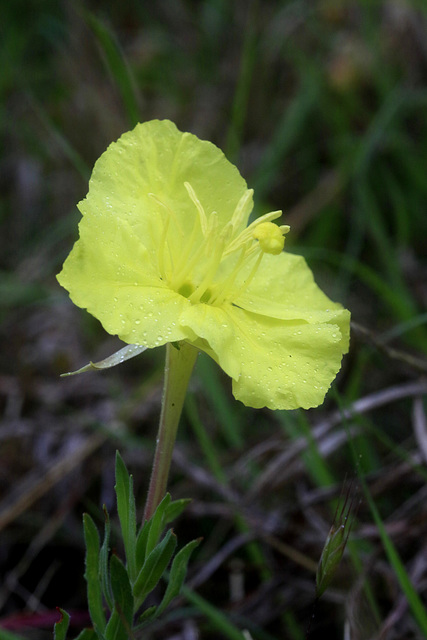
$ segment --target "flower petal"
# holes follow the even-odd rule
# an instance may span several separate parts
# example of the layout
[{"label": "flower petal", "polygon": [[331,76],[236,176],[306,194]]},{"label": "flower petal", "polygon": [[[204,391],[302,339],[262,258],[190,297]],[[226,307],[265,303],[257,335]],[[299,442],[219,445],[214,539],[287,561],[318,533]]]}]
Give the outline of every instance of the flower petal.
[{"label": "flower petal", "polygon": [[[172,121],[153,120],[139,124],[132,130],[122,135],[117,142],[111,144],[96,162],[90,182],[88,195],[81,208],[84,214],[103,218],[109,215],[118,216],[133,225],[157,223],[162,231],[161,219],[165,212],[160,210],[160,215],[153,216],[153,211],[159,212],[151,193],[172,211],[184,235],[190,235],[196,215],[196,209],[185,186],[185,182],[190,184],[208,216],[216,210],[220,229],[227,224],[242,195],[247,191],[247,186],[236,167],[229,162],[221,150],[210,142],[200,140],[194,134],[179,131]],[[147,245],[151,241],[144,228],[140,240]],[[246,225],[250,209],[239,223],[242,230]]]},{"label": "flower petal", "polygon": [[255,276],[247,288],[242,293],[236,292],[233,303],[246,310],[271,317],[292,320],[304,320],[310,323],[334,322],[337,312],[340,316],[343,309],[340,304],[332,302],[320,289],[316,284],[311,271],[303,257],[285,252],[277,256],[265,254]]},{"label": "flower petal", "polygon": [[[272,409],[312,408],[321,404],[328,389],[340,367],[343,353],[346,349],[347,340],[342,336],[339,326],[335,324],[298,322],[267,317],[263,315],[255,314],[233,306],[218,308],[206,305],[196,305],[185,310],[180,320],[202,338],[192,344],[207,352],[233,379],[233,395],[249,407],[260,408],[266,406]],[[342,310],[346,320],[344,325],[348,323],[349,312]]]},{"label": "flower petal", "polygon": [[[208,215],[216,210],[219,229],[229,222],[234,209],[247,191],[246,183],[237,170],[216,146],[191,134],[180,132],[172,122],[154,120],[136,126],[134,130],[124,134],[116,143],[112,143],[95,164],[87,197],[78,205],[83,217],[79,226],[80,236],[57,279],[69,291],[72,301],[98,318],[109,333],[116,334],[126,342],[152,347],[169,342],[194,337],[178,325],[178,317],[189,301],[172,290],[162,279],[161,260],[170,258],[170,249],[164,247],[165,220],[170,214],[174,228],[167,241],[177,244],[171,252],[180,255],[198,214],[185,186],[188,182]],[[250,197],[244,213],[239,219],[237,230],[246,226],[252,200]]]},{"label": "flower petal", "polygon": [[147,251],[140,242],[132,227],[120,220],[110,217],[105,220],[100,231],[94,219],[85,217],[80,224],[80,240],[76,242],[57,279],[70,293],[70,297],[76,305],[86,309],[101,322],[107,332],[118,335],[124,342],[150,347],[189,338],[192,334],[184,331],[178,324],[177,319],[183,308],[190,304],[186,299],[169,289],[155,272],[147,255]]}]

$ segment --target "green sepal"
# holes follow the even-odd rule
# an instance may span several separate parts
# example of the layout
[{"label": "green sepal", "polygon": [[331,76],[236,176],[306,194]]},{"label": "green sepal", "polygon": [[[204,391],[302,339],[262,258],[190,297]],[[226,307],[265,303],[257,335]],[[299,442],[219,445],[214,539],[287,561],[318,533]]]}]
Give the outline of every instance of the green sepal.
[{"label": "green sepal", "polygon": [[105,520],[104,537],[103,543],[100,550],[99,559],[99,566],[101,583],[103,594],[110,612],[113,607],[113,596],[109,572],[109,549],[111,526],[108,512],[105,506],[103,507]]},{"label": "green sepal", "polygon": [[106,620],[103,607],[99,566],[99,561],[100,543],[98,531],[92,519],[88,514],[84,514],[83,518],[85,543],[86,547],[85,572],[85,577],[87,584],[87,592],[89,612],[93,626],[99,637],[103,637],[102,635],[106,626]]},{"label": "green sepal", "polygon": [[66,640],[67,633],[69,626],[70,619],[70,615],[64,610],[59,608],[58,611],[60,612],[61,616],[60,620],[54,624],[54,640]]},{"label": "green sepal", "polygon": [[179,595],[186,576],[189,560],[193,551],[200,543],[202,538],[200,538],[190,542],[181,549],[175,557],[172,563],[169,579],[166,591],[161,603],[158,607],[156,613],[156,617],[160,615],[175,597]]},{"label": "green sepal", "polygon": [[167,567],[171,559],[177,544],[176,537],[172,530],[169,530],[164,538],[151,552],[147,557],[143,566],[134,585],[133,592],[136,604],[135,611],[140,607],[149,593],[155,588]]},{"label": "green sepal", "polygon": [[133,599],[131,587],[128,574],[124,565],[116,555],[112,555],[110,563],[111,586],[113,594],[114,604],[113,610],[106,629],[105,634],[106,640],[128,640],[132,633],[133,609]]},{"label": "green sepal", "polygon": [[115,470],[116,478],[115,490],[117,498],[117,506],[125,552],[127,565],[131,582],[135,580],[137,574],[135,552],[136,554],[136,511],[132,477],[128,472],[125,463],[117,450]]},{"label": "green sepal", "polygon": [[96,371],[110,368],[122,363],[138,355],[148,348],[138,345],[134,345],[127,345],[118,351],[104,359],[95,363],[91,361],[88,364],[77,370],[72,372],[63,373],[60,377],[66,377],[75,375],[94,370]]}]

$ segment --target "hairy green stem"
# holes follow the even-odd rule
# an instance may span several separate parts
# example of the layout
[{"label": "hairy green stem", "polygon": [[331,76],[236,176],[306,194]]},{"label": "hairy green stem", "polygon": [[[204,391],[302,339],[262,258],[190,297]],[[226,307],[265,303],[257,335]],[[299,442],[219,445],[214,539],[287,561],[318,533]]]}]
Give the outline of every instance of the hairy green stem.
[{"label": "hairy green stem", "polygon": [[171,344],[166,344],[166,358],[164,384],[161,413],[155,453],[144,515],[144,519],[148,520],[153,514],[156,508],[165,495],[175,439],[188,385],[198,352],[197,349],[182,341],[177,347]]}]

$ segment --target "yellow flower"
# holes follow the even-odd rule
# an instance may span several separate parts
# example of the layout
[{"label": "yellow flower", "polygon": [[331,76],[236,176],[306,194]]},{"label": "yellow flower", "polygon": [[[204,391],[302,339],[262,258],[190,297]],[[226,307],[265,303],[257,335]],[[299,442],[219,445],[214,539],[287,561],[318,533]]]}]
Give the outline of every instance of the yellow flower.
[{"label": "yellow flower", "polygon": [[321,404],[348,348],[349,312],[327,298],[314,282],[312,274],[302,257],[283,252],[284,235],[290,228],[273,223],[281,215],[280,211],[269,213],[247,226],[253,194],[237,170],[216,146],[189,133],[181,133],[172,122],[154,120],[137,126],[110,146],[95,164],[87,197],[78,205],[83,217],[79,226],[80,236],[58,276],[59,283],[68,290],[73,301],[99,319],[108,333],[117,334],[125,343],[151,348],[171,342],[185,341],[210,355],[232,379],[234,396],[248,406],[278,409],[310,408]]}]

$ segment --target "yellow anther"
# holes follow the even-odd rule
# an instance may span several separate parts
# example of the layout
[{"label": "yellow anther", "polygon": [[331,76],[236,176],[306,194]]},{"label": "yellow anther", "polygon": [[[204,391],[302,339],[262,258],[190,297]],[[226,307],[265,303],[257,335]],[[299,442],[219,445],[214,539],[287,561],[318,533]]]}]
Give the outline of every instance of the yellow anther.
[{"label": "yellow anther", "polygon": [[254,227],[252,234],[253,238],[259,241],[259,244],[262,252],[276,255],[280,254],[284,247],[285,240],[284,235],[289,230],[289,226],[285,225],[280,227],[271,222],[263,222]]}]

